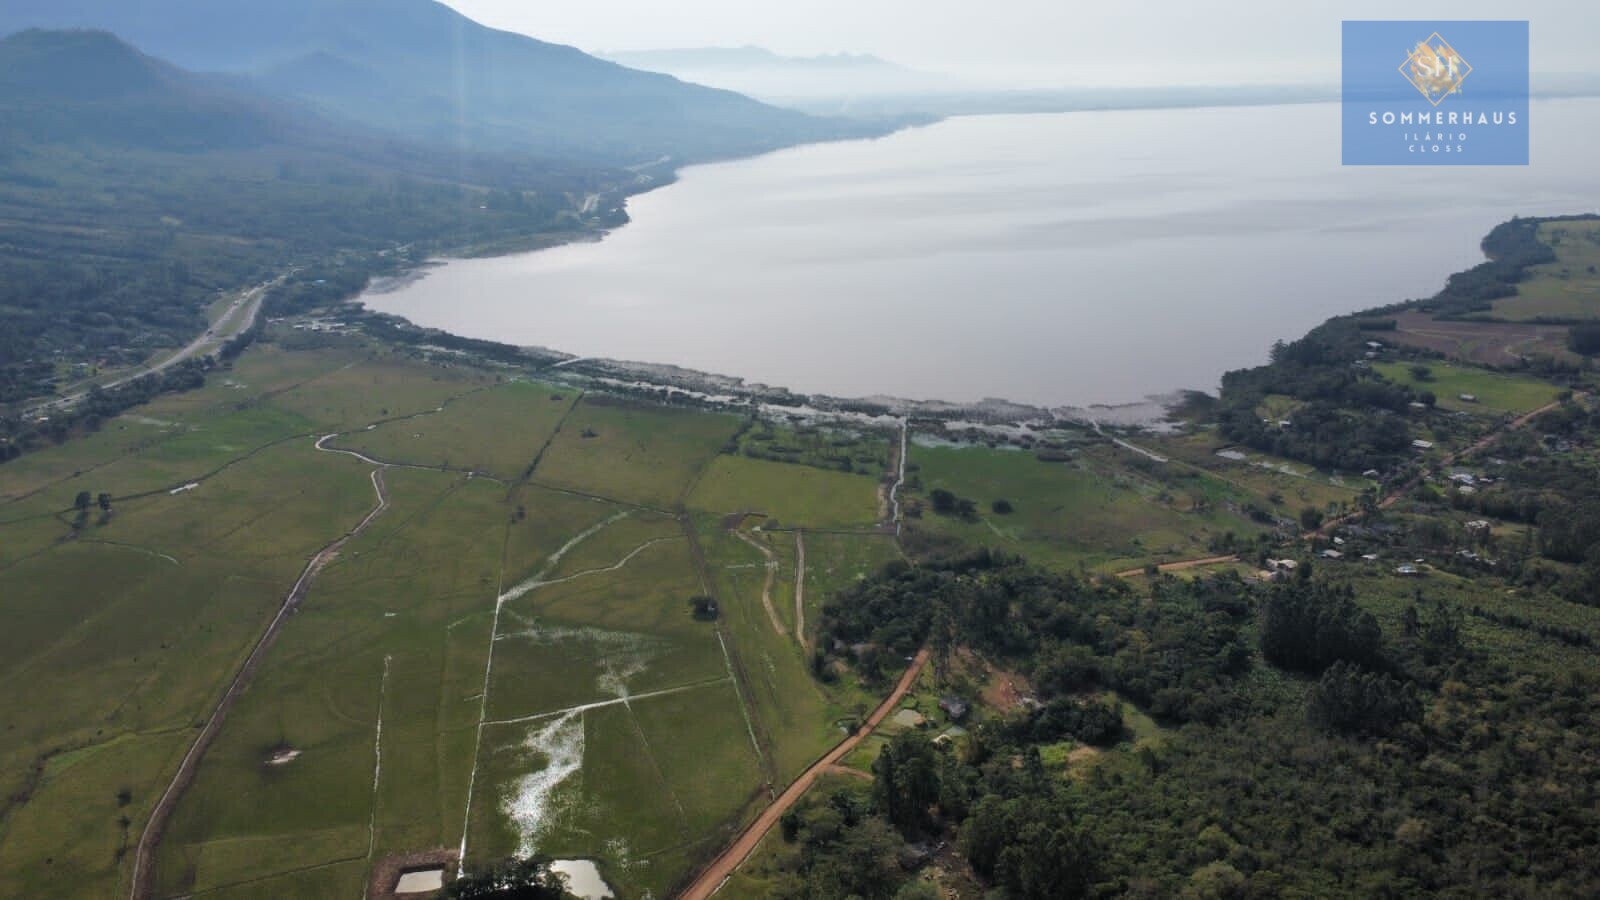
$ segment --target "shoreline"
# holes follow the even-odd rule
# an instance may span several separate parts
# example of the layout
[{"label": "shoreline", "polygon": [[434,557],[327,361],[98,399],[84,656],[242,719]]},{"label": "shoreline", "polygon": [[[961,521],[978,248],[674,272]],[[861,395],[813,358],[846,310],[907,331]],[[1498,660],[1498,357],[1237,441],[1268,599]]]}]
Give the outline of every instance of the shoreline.
[{"label": "shoreline", "polygon": [[[546,345],[520,345],[534,359],[550,360],[546,374],[587,376],[618,389],[741,406],[760,404],[792,408],[802,405],[834,411],[858,411],[909,418],[920,417],[949,421],[964,420],[993,425],[1062,422],[1136,429],[1163,429],[1173,425],[1174,409],[1190,394],[1214,395],[1218,387],[1200,388],[1179,384],[1131,401],[1051,404],[1017,402],[999,396],[967,401],[951,401],[935,397],[919,399],[883,393],[837,394],[803,392],[787,386],[673,363],[574,353]],[[589,216],[573,232],[532,237],[537,246],[501,252],[500,248],[463,248],[458,253],[431,257],[394,276],[376,279],[349,301],[369,315],[384,316],[422,332],[436,332],[476,341],[485,339],[418,324],[401,315],[372,308],[367,300],[401,290],[429,276],[433,269],[454,261],[488,257],[508,257],[572,244],[604,241],[614,230],[632,222],[627,209],[629,198],[678,182],[684,170],[731,160],[700,161],[672,169],[673,161],[659,159],[644,165],[656,171],[655,178],[640,171],[632,183],[622,184],[598,196],[615,199],[616,219],[609,223]],[[1357,314],[1367,306],[1356,301],[1330,318]],[[1227,362],[1226,372],[1259,364],[1245,360]],[[775,154],[816,145],[803,144],[771,151]],[[877,141],[880,137],[846,139],[843,143]],[[917,124],[896,131],[925,128],[927,124]],[[593,210],[598,204],[587,201],[583,209]],[[1485,260],[1480,245],[1476,261]],[[1282,340],[1294,339],[1295,335],[1279,335]],[[1441,284],[1454,273],[1445,272]]]}]

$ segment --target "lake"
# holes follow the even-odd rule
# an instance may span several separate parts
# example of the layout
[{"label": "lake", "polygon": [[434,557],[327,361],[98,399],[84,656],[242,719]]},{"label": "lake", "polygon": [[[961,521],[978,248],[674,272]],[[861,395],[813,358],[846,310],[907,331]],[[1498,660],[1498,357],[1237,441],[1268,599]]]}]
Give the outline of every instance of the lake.
[{"label": "lake", "polygon": [[1178,388],[1214,389],[1223,371],[1263,362],[1273,340],[1296,338],[1328,316],[1435,292],[1447,274],[1480,261],[1479,240],[1508,217],[1593,211],[1600,207],[1600,168],[1593,163],[1600,126],[1600,99],[1535,102],[1530,115],[1533,164],[1527,167],[1347,168],[1340,167],[1338,107],[1332,104],[965,117],[872,140],[806,146],[743,160],[687,168],[677,183],[630,199],[631,223],[601,240],[508,257],[447,262],[416,281],[362,298],[370,307],[459,334],[614,359],[669,363],[807,392],[965,401],[994,397],[1042,405],[1130,402]]}]

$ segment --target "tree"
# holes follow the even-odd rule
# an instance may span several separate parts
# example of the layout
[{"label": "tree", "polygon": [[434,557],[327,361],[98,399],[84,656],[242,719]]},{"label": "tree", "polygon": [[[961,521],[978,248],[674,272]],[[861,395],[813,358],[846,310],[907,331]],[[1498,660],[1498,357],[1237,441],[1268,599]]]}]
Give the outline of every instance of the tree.
[{"label": "tree", "polygon": [[1415,687],[1385,674],[1368,672],[1351,663],[1337,662],[1327,669],[1309,695],[1307,714],[1312,723],[1328,729],[1356,734],[1383,735],[1391,733],[1402,724],[1420,720],[1423,706]]},{"label": "tree", "polygon": [[112,498],[109,493],[101,492],[97,498],[97,502],[100,509],[104,512],[111,512]]},{"label": "tree", "polygon": [[1573,325],[1569,330],[1568,339],[1569,346],[1572,351],[1581,355],[1590,356],[1600,354],[1600,322],[1587,322]]},{"label": "tree", "polygon": [[1373,669],[1382,668],[1381,631],[1374,617],[1358,608],[1348,587],[1332,587],[1324,583],[1297,581],[1278,586],[1270,593],[1264,608],[1261,632],[1262,653],[1267,659],[1280,667],[1297,671],[1320,672],[1337,661],[1354,662]]},{"label": "tree", "polygon": [[564,876],[549,869],[549,860],[541,857],[531,857],[526,859],[506,861],[488,868],[468,871],[460,878],[448,881],[440,896],[449,900],[570,900],[574,896],[566,890]]},{"label": "tree", "polygon": [[991,503],[991,508],[994,513],[1001,515],[1006,515],[1011,514],[1014,510],[1013,505],[1007,499],[996,499]]},{"label": "tree", "polygon": [[86,512],[92,504],[93,500],[91,493],[85,490],[78,493],[75,499],[74,506],[77,511],[82,512]]},{"label": "tree", "polygon": [[1320,527],[1324,520],[1324,514],[1319,510],[1314,507],[1307,506],[1301,512],[1300,517],[1300,521],[1303,528],[1308,531],[1314,530]]},{"label": "tree", "polygon": [[875,775],[874,790],[879,806],[891,823],[908,835],[926,830],[931,824],[930,809],[939,799],[939,769],[936,749],[922,731],[908,730],[896,735],[883,749],[873,767]]}]

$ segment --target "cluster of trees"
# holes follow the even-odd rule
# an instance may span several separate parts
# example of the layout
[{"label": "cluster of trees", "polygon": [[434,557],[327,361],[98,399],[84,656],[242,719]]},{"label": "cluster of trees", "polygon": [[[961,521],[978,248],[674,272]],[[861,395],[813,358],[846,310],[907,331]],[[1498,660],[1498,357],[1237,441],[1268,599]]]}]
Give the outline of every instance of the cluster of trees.
[{"label": "cluster of trees", "polygon": [[1352,588],[1309,579],[1273,587],[1265,600],[1261,624],[1261,649],[1267,660],[1284,669],[1303,672],[1320,672],[1339,661],[1376,669],[1384,665],[1381,630],[1375,618],[1356,605]]},{"label": "cluster of trees", "polygon": [[1354,664],[1340,661],[1329,667],[1309,693],[1308,714],[1312,722],[1333,730],[1360,734],[1385,735],[1393,732],[1401,725],[1419,720],[1422,712],[1420,695],[1415,685],[1383,673],[1367,671]]},{"label": "cluster of trees", "polygon": [[[976,874],[1005,897],[1340,894],[1515,893],[1531,883],[1550,893],[1585,894],[1600,888],[1600,861],[1584,850],[1600,838],[1600,809],[1589,802],[1600,738],[1600,679],[1578,670],[1560,678],[1528,677],[1520,659],[1467,651],[1458,608],[1418,594],[1388,637],[1351,587],[1315,575],[1268,587],[1225,575],[1189,581],[1163,577],[1144,590],[1047,572],[1005,555],[984,553],[940,559],[918,568],[898,564],[838,595],[824,610],[824,628],[851,641],[881,641],[898,654],[927,640],[939,657],[959,643],[1026,675],[1044,702],[1037,708],[979,719],[960,750],[937,747],[916,731],[899,735],[884,748],[872,787],[855,790],[854,800],[815,798],[784,827],[797,852],[780,883],[782,896],[910,897],[918,888],[907,863],[915,848],[950,839]],[[1144,706],[1169,726],[1161,741],[1104,757],[1077,778],[1063,778],[1043,764],[1040,747],[1063,739],[1112,745],[1125,737],[1116,709],[1091,697],[1109,687]],[[1287,678],[1251,677],[1256,658],[1287,673]]]},{"label": "cluster of trees", "polygon": [[[1258,450],[1330,468],[1352,471],[1390,467],[1408,452],[1410,441],[1406,419],[1409,404],[1426,399],[1407,386],[1394,384],[1370,370],[1352,365],[1363,357],[1367,336],[1356,318],[1332,319],[1295,342],[1275,344],[1268,365],[1225,373],[1216,417],[1224,436]],[[1268,394],[1285,395],[1301,402],[1287,425],[1263,421],[1258,409]]]},{"label": "cluster of trees", "polygon": [[1524,278],[1527,267],[1556,261],[1556,256],[1552,248],[1538,238],[1538,227],[1541,221],[1565,221],[1590,217],[1569,217],[1551,220],[1516,218],[1496,226],[1483,240],[1482,248],[1489,261],[1450,276],[1444,288],[1426,304],[1442,316],[1461,316],[1488,311],[1495,300],[1515,295],[1517,284]]},{"label": "cluster of trees", "polygon": [[1569,348],[1574,352],[1584,356],[1600,355],[1600,322],[1588,322],[1572,325],[1569,330],[1568,341]]},{"label": "cluster of trees", "polygon": [[548,858],[536,856],[523,859],[512,859],[484,867],[469,867],[460,878],[446,880],[445,887],[439,896],[445,900],[575,900],[575,895],[568,891],[564,877],[552,870]]},{"label": "cluster of trees", "polygon": [[[1432,406],[1433,394],[1392,383],[1359,363],[1373,332],[1392,330],[1396,324],[1391,313],[1408,305],[1430,310],[1444,317],[1485,314],[1494,300],[1513,295],[1529,267],[1555,260],[1554,251],[1537,237],[1540,223],[1567,219],[1513,219],[1494,228],[1482,243],[1489,261],[1451,276],[1442,290],[1430,299],[1328,320],[1297,341],[1275,344],[1268,365],[1225,373],[1215,415],[1225,437],[1258,450],[1330,468],[1352,471],[1390,468],[1407,454],[1410,440],[1405,419],[1408,403],[1417,402]],[[1267,394],[1286,395],[1301,402],[1288,425],[1262,421],[1258,409]],[[1591,325],[1574,326],[1570,341],[1593,352],[1600,347],[1600,332]]]},{"label": "cluster of trees", "polygon": [[[1229,685],[1250,667],[1251,649],[1246,634],[1253,617],[1249,588],[1234,574],[1192,581],[1161,580],[1146,596],[1119,580],[1106,583],[1044,571],[1007,555],[986,550],[919,566],[891,565],[881,576],[852,585],[824,606],[816,664],[820,672],[850,647],[865,643],[896,657],[911,653],[926,640],[942,653],[959,642],[1003,660],[1028,676],[1047,706],[1040,712],[1046,730],[1062,726],[1051,720],[1052,700],[1095,689],[1115,690],[1170,721],[1215,720],[1235,701]],[[1096,731],[1084,724],[1083,739]]]},{"label": "cluster of trees", "polygon": [[[1496,469],[1497,481],[1468,496],[1456,494],[1450,499],[1457,508],[1488,517],[1522,523],[1535,528],[1529,534],[1528,552],[1577,568],[1565,571],[1557,589],[1571,600],[1589,605],[1600,604],[1600,484],[1582,453],[1552,451],[1563,440],[1577,446],[1593,445],[1600,440],[1600,413],[1577,403],[1566,403],[1536,418],[1529,428],[1503,435],[1490,452],[1509,459],[1507,464]],[[1504,561],[1513,576],[1549,575],[1548,569],[1535,572],[1517,553],[1507,553]]]},{"label": "cluster of trees", "polygon": [[937,488],[930,492],[930,499],[933,510],[938,514],[959,518],[965,521],[976,521],[978,517],[977,510],[977,504],[973,500],[960,497],[947,489]]},{"label": "cluster of trees", "polygon": [[159,373],[147,375],[110,389],[93,389],[78,403],[70,408],[54,409],[43,420],[18,416],[0,416],[0,464],[14,459],[31,449],[61,443],[77,431],[96,431],[106,421],[161,394],[192,390],[204,385],[206,374],[215,363],[207,358],[190,358]]}]

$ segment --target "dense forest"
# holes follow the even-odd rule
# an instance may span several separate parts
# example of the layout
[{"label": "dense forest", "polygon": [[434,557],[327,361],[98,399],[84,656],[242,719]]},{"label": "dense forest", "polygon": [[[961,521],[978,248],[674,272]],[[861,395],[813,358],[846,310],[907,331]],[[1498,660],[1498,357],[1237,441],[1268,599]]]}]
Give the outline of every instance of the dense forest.
[{"label": "dense forest", "polygon": [[[1386,634],[1351,585],[1308,575],[1275,585],[1250,584],[1230,574],[1187,582],[1164,576],[1146,589],[1049,573],[1016,559],[987,552],[917,567],[898,565],[840,594],[825,610],[823,653],[874,670],[871,647],[890,657],[925,640],[944,658],[960,644],[1028,677],[1038,702],[976,725],[960,749],[936,746],[920,731],[903,732],[884,748],[873,784],[814,793],[784,821],[784,837],[796,850],[779,886],[781,896],[919,897],[927,890],[909,874],[942,840],[951,844],[977,877],[1009,897],[1206,896],[1590,895],[1600,889],[1600,819],[1591,762],[1600,751],[1600,686],[1591,670],[1536,678],[1513,662],[1467,649],[1460,610],[1419,593],[1398,629]],[[1134,700],[1165,725],[1165,739],[1101,758],[1073,778],[1045,766],[1042,752],[1063,739],[1104,747],[1124,738],[1108,696]]]}]

